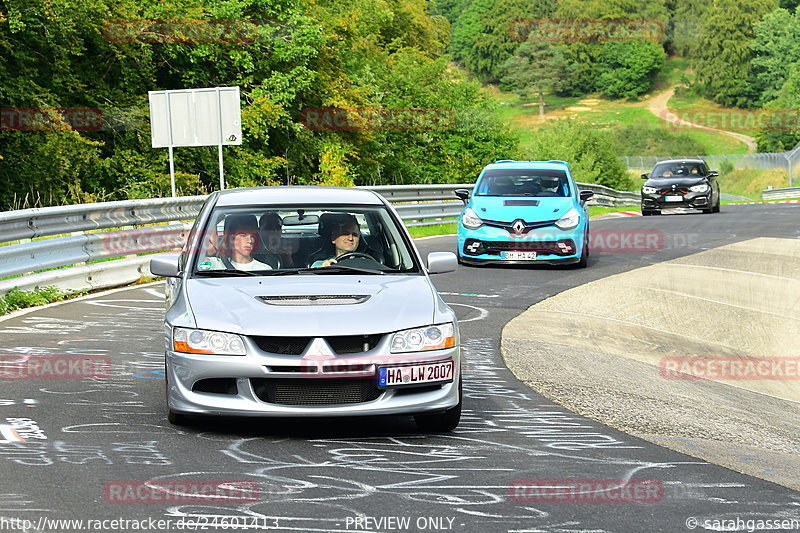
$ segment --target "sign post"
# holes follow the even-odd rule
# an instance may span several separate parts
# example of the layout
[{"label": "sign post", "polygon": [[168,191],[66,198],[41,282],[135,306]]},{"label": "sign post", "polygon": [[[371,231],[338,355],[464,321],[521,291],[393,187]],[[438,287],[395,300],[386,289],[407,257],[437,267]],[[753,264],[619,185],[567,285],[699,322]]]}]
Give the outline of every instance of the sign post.
[{"label": "sign post", "polygon": [[172,197],[176,196],[173,151],[173,147],[196,146],[218,146],[220,189],[225,189],[223,154],[223,145],[241,145],[242,133],[239,87],[216,87],[208,88],[149,92],[152,148],[169,148],[171,185]]}]

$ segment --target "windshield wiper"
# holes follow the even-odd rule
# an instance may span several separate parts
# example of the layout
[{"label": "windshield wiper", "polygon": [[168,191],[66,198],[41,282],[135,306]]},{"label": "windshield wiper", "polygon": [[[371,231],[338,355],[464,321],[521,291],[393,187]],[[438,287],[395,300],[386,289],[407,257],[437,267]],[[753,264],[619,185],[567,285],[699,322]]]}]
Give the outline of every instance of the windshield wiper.
[{"label": "windshield wiper", "polygon": [[264,275],[264,272],[271,272],[269,271],[248,271],[233,269],[224,269],[220,270],[195,271],[194,275],[198,276],[219,277],[229,277],[252,276],[259,276]]}]

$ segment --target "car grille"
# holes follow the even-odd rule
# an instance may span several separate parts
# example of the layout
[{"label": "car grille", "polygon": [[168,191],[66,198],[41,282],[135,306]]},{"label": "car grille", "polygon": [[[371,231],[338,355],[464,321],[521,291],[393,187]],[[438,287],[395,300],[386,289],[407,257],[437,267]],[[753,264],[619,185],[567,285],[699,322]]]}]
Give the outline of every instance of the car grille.
[{"label": "car grille", "polygon": [[[260,349],[269,353],[284,355],[301,355],[314,337],[276,337],[258,336],[253,338]],[[374,349],[382,338],[382,334],[370,335],[334,336],[325,338],[332,351],[338,355],[361,353]]]},{"label": "car grille", "polygon": [[359,335],[357,336],[346,336],[326,337],[325,339],[331,348],[335,353],[340,355],[366,352],[375,348],[383,335]]},{"label": "car grille", "polygon": [[519,235],[525,234],[532,230],[547,227],[555,224],[556,220],[545,221],[528,223],[523,221],[519,231],[514,228],[516,221],[507,222],[501,221],[483,220],[484,225],[497,228],[503,229],[512,234]]},{"label": "car grille", "polygon": [[311,340],[311,337],[252,337],[259,348],[264,351],[275,354],[288,355],[300,355],[305,349]]},{"label": "car grille", "polygon": [[686,194],[689,192],[688,188],[679,187],[673,190],[670,186],[666,188],[662,188],[658,193],[663,196],[675,194]]},{"label": "car grille", "polygon": [[382,391],[376,387],[374,379],[324,379],[320,378],[272,379],[255,378],[250,380],[256,395],[263,402],[282,405],[307,406],[333,405],[363,403],[375,400],[380,396]]},{"label": "car grille", "polygon": [[[480,241],[469,239],[465,242],[464,253],[467,255],[480,255],[484,254],[493,255],[499,255],[504,251],[517,251],[536,252],[540,254],[571,255],[575,254],[575,243],[570,239],[566,239],[558,241]],[[560,242],[569,246],[569,251],[565,251],[557,245]]]}]

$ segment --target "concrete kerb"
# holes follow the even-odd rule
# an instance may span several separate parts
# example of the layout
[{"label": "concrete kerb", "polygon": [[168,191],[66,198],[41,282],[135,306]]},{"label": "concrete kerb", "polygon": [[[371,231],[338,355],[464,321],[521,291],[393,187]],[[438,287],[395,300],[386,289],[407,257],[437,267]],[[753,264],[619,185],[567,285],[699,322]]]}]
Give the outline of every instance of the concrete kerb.
[{"label": "concrete kerb", "polygon": [[696,357],[739,360],[765,360],[783,357],[800,358],[800,347],[786,340],[796,338],[800,292],[800,243],[793,239],[758,239],[734,244],[599,280],[564,292],[533,306],[503,327],[501,347],[505,362],[515,375],[538,392],[572,410],[648,441],[754,476],[796,489],[800,488],[800,460],[797,455],[796,436],[800,430],[796,415],[800,391],[800,381],[791,379],[733,380],[728,381],[665,379],[658,362],[671,357]]}]

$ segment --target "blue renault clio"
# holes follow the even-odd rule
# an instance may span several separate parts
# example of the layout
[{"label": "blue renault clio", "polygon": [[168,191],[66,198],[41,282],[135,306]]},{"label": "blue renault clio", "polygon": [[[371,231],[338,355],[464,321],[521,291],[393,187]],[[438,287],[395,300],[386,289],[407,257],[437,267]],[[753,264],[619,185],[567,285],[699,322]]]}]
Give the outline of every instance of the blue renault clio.
[{"label": "blue renault clio", "polygon": [[508,264],[574,264],[578,267],[586,267],[588,258],[589,231],[587,201],[594,193],[579,190],[571,174],[569,164],[563,161],[521,161],[503,160],[487,165],[482,171],[471,193],[465,189],[456,190],[456,195],[466,203],[458,222],[458,258],[460,263],[471,264],[503,263]]}]

